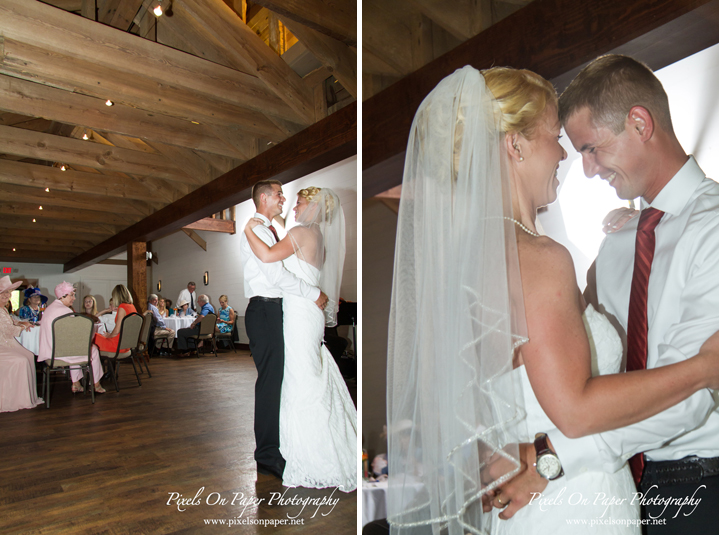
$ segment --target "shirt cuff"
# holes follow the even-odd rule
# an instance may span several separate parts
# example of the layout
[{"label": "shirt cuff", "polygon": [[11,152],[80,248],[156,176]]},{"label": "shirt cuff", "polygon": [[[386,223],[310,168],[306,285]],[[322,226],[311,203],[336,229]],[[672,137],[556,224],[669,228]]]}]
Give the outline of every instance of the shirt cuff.
[{"label": "shirt cuff", "polygon": [[602,455],[596,443],[591,435],[575,439],[568,438],[557,429],[552,429],[546,433],[551,441],[553,448],[561,463],[565,476],[570,479],[583,474],[589,471],[604,471]]}]

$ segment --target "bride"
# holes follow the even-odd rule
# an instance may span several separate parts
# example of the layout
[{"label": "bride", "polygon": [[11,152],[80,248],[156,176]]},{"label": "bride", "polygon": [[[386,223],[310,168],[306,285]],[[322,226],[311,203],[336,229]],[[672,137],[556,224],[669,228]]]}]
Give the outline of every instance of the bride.
[{"label": "bride", "polygon": [[285,344],[285,360],[280,409],[280,451],[286,462],[282,479],[285,486],[319,488],[336,487],[345,492],[356,490],[356,409],[333,357],[322,343],[325,325],[336,326],[339,303],[339,293],[345,253],[344,215],[337,195],[329,188],[309,187],[300,191],[294,211],[297,225],[289,230],[286,237],[270,248],[251,231],[261,220],[251,218],[244,230],[254,254],[264,263],[283,261],[285,268],[313,286],[319,286],[329,297],[323,313],[311,300],[286,294],[283,299],[283,325]]},{"label": "bride", "polygon": [[[591,533],[638,533],[639,505],[631,503],[635,489],[627,465],[616,473],[588,472],[574,478],[550,481],[542,497],[564,505],[526,506],[508,521],[483,510],[483,501],[506,507],[498,488],[520,469],[519,443],[534,442],[536,432],[555,426],[566,435],[575,437],[630,425],[662,411],[703,388],[717,388],[719,360],[707,341],[696,357],[670,366],[621,374],[622,346],[618,335],[606,318],[585,305],[576,282],[571,257],[561,245],[537,233],[535,223],[537,209],[556,200],[558,164],[567,157],[561,146],[556,94],[551,84],[533,72],[497,67],[481,73],[468,65],[444,79],[420,105],[413,123],[407,149],[398,224],[388,350],[389,479],[388,518],[392,534],[448,533],[574,534],[587,532],[567,520],[610,518],[626,522],[594,528]],[[592,503],[598,493],[624,501],[610,506]],[[567,504],[572,493],[580,493],[589,503]]]}]

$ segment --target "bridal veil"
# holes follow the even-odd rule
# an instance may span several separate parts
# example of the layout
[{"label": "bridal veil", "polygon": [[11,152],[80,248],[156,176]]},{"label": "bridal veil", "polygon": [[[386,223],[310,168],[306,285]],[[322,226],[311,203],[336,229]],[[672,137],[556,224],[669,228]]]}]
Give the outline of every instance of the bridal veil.
[{"label": "bridal veil", "polygon": [[499,129],[500,111],[480,72],[468,65],[444,79],[423,101],[414,118],[407,149],[398,222],[388,346],[388,423],[389,463],[388,520],[393,534],[427,533],[457,535],[488,532],[489,515],[482,512],[481,496],[518,472],[517,426],[524,425],[521,391],[509,379],[514,349],[527,340],[514,225],[504,217],[512,217],[509,186],[500,149],[505,136]]}]

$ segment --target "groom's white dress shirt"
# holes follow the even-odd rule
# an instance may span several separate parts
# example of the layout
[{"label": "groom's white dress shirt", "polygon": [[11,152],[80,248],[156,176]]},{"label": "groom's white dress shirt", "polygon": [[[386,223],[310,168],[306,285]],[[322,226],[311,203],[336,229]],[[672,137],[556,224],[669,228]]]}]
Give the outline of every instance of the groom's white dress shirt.
[{"label": "groom's white dress shirt", "polygon": [[[691,156],[688,161],[655,198],[650,206],[666,212],[655,231],[656,244],[649,282],[647,307],[648,319],[648,369],[669,364],[695,356],[706,339],[719,329],[719,184],[705,176]],[[715,392],[705,389],[667,410],[641,422],[622,428],[578,439],[568,439],[555,429],[547,432],[569,478],[589,470],[616,471],[635,453],[645,452],[648,459],[654,461],[676,460],[691,455],[702,457],[719,457],[719,398]],[[598,302],[608,313],[615,316],[624,329],[622,336],[626,345],[626,330],[638,219],[634,218],[619,231],[606,237],[599,251],[596,263]]]},{"label": "groom's white dress shirt", "polygon": [[[316,301],[320,295],[320,289],[307,283],[285,269],[282,262],[264,263],[258,259],[252,251],[246,236],[243,230],[240,243],[240,254],[244,277],[244,289],[245,297],[249,298],[257,296],[272,297],[281,297],[285,294],[298,295]],[[258,225],[253,228],[254,233],[265,243],[270,247],[277,242],[269,227],[271,223],[266,217],[256,212],[253,217],[261,219],[265,225]]]}]

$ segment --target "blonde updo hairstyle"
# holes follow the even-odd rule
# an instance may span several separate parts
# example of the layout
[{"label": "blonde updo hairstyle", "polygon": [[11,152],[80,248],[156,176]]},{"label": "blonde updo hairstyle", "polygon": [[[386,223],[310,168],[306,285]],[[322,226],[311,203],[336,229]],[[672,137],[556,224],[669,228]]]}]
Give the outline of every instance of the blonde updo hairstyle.
[{"label": "blonde updo hairstyle", "polygon": [[[321,191],[321,188],[311,186],[306,188],[302,189],[298,192],[298,196],[302,197],[306,199],[308,203]],[[335,204],[332,196],[325,196],[325,217],[326,221],[331,222],[334,212],[335,208]]]},{"label": "blonde updo hairstyle", "polygon": [[539,121],[548,105],[558,108],[558,99],[554,88],[552,84],[539,75],[528,70],[522,70],[505,67],[495,67],[482,72],[487,88],[491,91],[501,110],[500,129],[506,133],[517,133],[531,140]]}]

